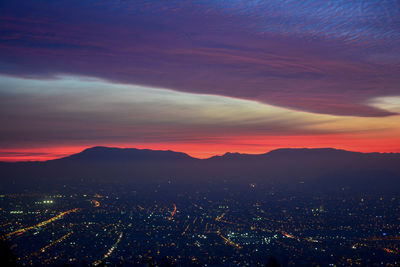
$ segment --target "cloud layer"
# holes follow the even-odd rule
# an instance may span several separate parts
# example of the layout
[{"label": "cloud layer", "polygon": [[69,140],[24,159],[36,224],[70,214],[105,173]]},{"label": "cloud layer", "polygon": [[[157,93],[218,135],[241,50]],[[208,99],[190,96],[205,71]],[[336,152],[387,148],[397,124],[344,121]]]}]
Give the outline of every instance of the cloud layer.
[{"label": "cloud layer", "polygon": [[367,117],[389,116],[396,113],[370,104],[371,99],[400,95],[400,7],[397,1],[239,1],[149,1],[24,1],[15,0],[0,2],[0,73],[21,77],[49,78],[67,74],[101,78],[113,82],[164,88],[185,92],[226,96],[256,101],[297,110],[326,114]]},{"label": "cloud layer", "polygon": [[[89,146],[103,145],[160,149],[172,149],[187,152],[194,156],[205,157],[229,151],[239,151],[257,153],[280,147],[313,147],[330,146],[365,151],[400,151],[400,116],[370,118],[353,116],[326,115],[297,111],[253,101],[213,95],[186,93],[164,89],[113,83],[97,79],[80,77],[61,77],[49,80],[27,79],[0,76],[0,122],[2,126],[0,130],[0,159],[47,159],[75,152]],[[399,111],[400,103],[397,98],[375,99],[371,106],[395,112]]]},{"label": "cloud layer", "polygon": [[98,145],[179,150],[201,158],[228,151],[260,153],[279,147],[333,147],[362,151],[400,151],[400,1],[354,0],[315,1],[295,0],[255,1],[251,0],[159,1],[6,0],[0,2],[0,125],[0,160],[48,159],[76,152],[88,146]]}]

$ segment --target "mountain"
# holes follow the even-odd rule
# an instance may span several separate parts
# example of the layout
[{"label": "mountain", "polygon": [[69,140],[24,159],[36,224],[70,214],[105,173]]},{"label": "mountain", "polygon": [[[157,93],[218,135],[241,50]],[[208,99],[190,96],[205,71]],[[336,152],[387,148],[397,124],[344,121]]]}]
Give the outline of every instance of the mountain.
[{"label": "mountain", "polygon": [[250,154],[230,153],[205,159],[194,158],[184,153],[169,151],[159,151],[143,149],[125,148],[93,147],[67,157],[43,162],[34,162],[0,163],[1,180],[0,185],[5,188],[22,186],[27,187],[32,184],[40,185],[61,184],[71,183],[75,181],[97,183],[103,182],[125,184],[123,183],[152,184],[172,180],[177,183],[193,185],[223,183],[221,182],[270,184],[281,185],[288,187],[306,183],[313,190],[320,189],[349,187],[363,189],[385,189],[395,190],[400,189],[400,153],[361,153],[329,148],[313,149],[277,149],[264,154]]},{"label": "mountain", "polygon": [[188,160],[193,158],[188,155],[184,153],[171,151],[161,151],[145,149],[125,148],[114,148],[98,146],[92,148],[86,149],[79,153],[68,156],[59,160],[63,161],[90,162],[115,162],[138,161],[142,162],[147,161],[167,161]]}]

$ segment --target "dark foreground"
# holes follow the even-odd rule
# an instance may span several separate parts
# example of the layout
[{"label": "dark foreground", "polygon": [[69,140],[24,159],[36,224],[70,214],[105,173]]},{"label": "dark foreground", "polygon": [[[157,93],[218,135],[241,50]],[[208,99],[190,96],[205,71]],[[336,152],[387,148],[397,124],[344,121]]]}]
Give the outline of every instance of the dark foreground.
[{"label": "dark foreground", "polygon": [[66,186],[54,192],[40,193],[6,194],[0,195],[0,229],[5,235],[10,248],[20,265],[62,265],[183,266],[266,266],[274,257],[281,266],[349,266],[353,265],[370,266],[397,266],[400,261],[399,253],[400,239],[400,197],[396,195],[366,195],[343,192],[334,195],[302,194],[279,190],[272,186],[264,187],[254,184],[243,185],[239,187],[227,184],[212,188],[180,188],[171,182],[144,187],[125,186],[74,188]]}]

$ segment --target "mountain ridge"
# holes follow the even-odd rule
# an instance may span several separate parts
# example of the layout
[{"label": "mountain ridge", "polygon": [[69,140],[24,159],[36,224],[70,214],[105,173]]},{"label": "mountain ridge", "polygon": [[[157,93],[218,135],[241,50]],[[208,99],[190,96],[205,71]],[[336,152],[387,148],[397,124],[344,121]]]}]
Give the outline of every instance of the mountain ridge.
[{"label": "mountain ridge", "polygon": [[[182,159],[195,159],[184,152],[177,152],[169,150],[154,150],[148,149],[126,148],[111,147],[99,146],[94,147],[88,148],[80,152],[61,158],[54,160],[69,160],[73,159],[88,160],[101,160],[105,161],[110,160],[114,161],[117,160],[130,160],[128,159],[142,160],[151,159],[162,160],[175,159],[173,160]],[[150,157],[153,156],[153,158]]]},{"label": "mountain ridge", "polygon": [[[325,148],[282,148],[274,149],[264,153],[256,154],[233,152],[227,152],[221,155],[216,155],[206,158],[199,158],[191,156],[184,152],[169,150],[140,149],[136,148],[126,148],[102,146],[93,146],[85,149],[79,152],[59,158],[42,161],[15,161],[11,162],[5,161],[0,161],[0,163],[29,163],[47,162],[71,159],[89,159],[86,157],[92,156],[97,159],[102,158],[105,160],[104,156],[98,153],[106,153],[114,155],[118,153],[125,156],[135,156],[132,158],[138,159],[138,156],[147,157],[151,154],[159,156],[161,160],[163,156],[173,156],[177,159],[182,158],[200,160],[227,159],[231,159],[243,157],[251,157],[292,154],[293,155],[303,153],[307,154],[314,153],[322,154],[321,153],[351,154],[365,155],[400,156],[400,153],[396,152],[361,152],[327,147]],[[116,160],[111,158],[108,160]]]},{"label": "mountain ridge", "polygon": [[26,162],[0,163],[0,188],[13,187],[25,187],[29,190],[34,186],[47,186],[51,184],[65,185],[73,182],[98,184],[102,182],[122,185],[132,183],[156,184],[172,180],[177,183],[195,186],[210,184],[230,182],[234,183],[281,184],[285,186],[296,186],[300,181],[305,182],[310,186],[310,190],[334,188],[338,189],[346,186],[354,188],[364,188],[376,190],[400,190],[400,153],[364,153],[328,148],[277,149],[263,154],[252,154],[230,153],[205,159],[194,158],[184,153],[167,150],[156,150],[125,148],[93,147],[63,158],[41,162]]}]

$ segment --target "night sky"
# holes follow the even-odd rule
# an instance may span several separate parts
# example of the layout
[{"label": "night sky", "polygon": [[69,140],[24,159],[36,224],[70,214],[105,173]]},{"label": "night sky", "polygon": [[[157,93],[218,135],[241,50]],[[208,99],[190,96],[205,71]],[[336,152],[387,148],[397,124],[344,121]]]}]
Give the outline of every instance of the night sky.
[{"label": "night sky", "polygon": [[262,153],[280,147],[331,147],[364,152],[400,152],[400,35],[400,0],[273,1],[140,1],[6,0],[0,3],[0,161],[43,160],[60,157],[95,145],[175,150],[203,158],[227,152]]}]

